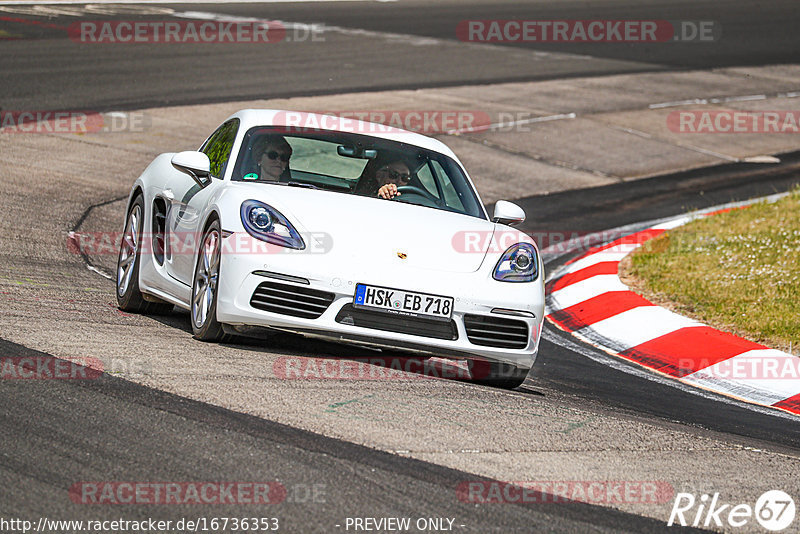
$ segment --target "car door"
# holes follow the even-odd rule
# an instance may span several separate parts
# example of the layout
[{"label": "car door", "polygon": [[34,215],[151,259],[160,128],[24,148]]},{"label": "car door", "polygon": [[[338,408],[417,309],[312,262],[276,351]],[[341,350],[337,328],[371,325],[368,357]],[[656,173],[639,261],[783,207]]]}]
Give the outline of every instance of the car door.
[{"label": "car door", "polygon": [[189,176],[183,173],[175,176],[169,181],[165,192],[168,199],[165,260],[167,272],[175,279],[190,286],[194,268],[194,255],[198,249],[202,234],[202,216],[208,201],[216,188],[221,186],[239,126],[239,119],[232,119],[221,126],[207,139],[200,150],[208,156],[210,161],[211,181],[205,187],[201,187]]}]

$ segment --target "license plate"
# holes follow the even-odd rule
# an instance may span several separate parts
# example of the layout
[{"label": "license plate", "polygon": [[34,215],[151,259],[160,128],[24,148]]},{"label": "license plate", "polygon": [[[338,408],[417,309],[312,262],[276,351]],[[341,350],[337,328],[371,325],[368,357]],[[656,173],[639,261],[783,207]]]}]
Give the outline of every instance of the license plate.
[{"label": "license plate", "polygon": [[447,319],[451,317],[453,309],[453,297],[448,297],[362,284],[357,284],[354,300],[354,307],[363,308],[405,316]]}]

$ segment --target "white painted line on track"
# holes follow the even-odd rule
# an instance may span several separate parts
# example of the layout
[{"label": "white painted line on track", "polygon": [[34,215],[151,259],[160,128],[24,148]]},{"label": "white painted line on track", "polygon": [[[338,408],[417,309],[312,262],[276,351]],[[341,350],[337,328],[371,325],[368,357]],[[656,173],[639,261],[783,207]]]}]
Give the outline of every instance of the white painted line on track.
[{"label": "white painted line on track", "polygon": [[682,148],[728,161],[733,162],[740,162],[739,158],[734,157],[692,145],[659,139],[648,133],[631,128],[614,125],[607,125],[609,128],[614,129],[647,139],[652,139],[658,141],[662,141],[669,144]]},{"label": "white painted line on track", "polygon": [[[659,109],[682,106],[693,105],[698,105],[719,104],[733,102],[755,101],[768,99],[770,95],[764,94],[758,94],[754,95],[745,95],[711,98],[699,98],[682,100],[658,103],[650,104],[648,109]],[[785,92],[777,93],[770,96],[776,98],[794,98],[800,95],[800,91]]]},{"label": "white painted line on track", "polygon": [[112,280],[116,280],[113,276],[94,266],[89,264],[86,264],[87,269],[100,275],[107,279]]},{"label": "white painted line on track", "polygon": [[467,133],[490,131],[502,128],[506,128],[520,125],[570,119],[575,119],[578,115],[574,113],[561,114],[523,119],[516,121],[512,121],[489,124],[489,125],[450,130],[446,132],[449,135],[457,135]]},{"label": "white painted line on track", "polygon": [[747,101],[764,100],[768,97],[764,94],[757,95],[749,95],[734,97],[727,97],[720,99],[711,99],[710,102],[711,104],[719,103],[736,102]]},{"label": "white painted line on track", "polygon": [[732,162],[737,162],[741,161],[739,158],[720,153],[692,145],[681,143],[675,143],[678,147],[693,151],[706,155]]},{"label": "white painted line on track", "polygon": [[686,99],[688,100],[683,100],[660,103],[652,104],[648,105],[649,109],[659,109],[663,108],[690,105],[701,105],[709,103],[706,99]]},{"label": "white painted line on track", "polygon": [[660,230],[670,230],[676,228],[685,224],[691,220],[697,217],[689,216],[684,215],[670,221],[657,224],[652,226],[653,229]]},{"label": "white painted line on track", "polygon": [[42,1],[30,0],[9,0],[5,1],[0,1],[0,5],[62,5],[112,4],[133,5],[162,4],[247,4],[295,3],[344,2],[374,2],[378,3],[391,2],[395,2],[399,0],[147,0],[144,2],[137,2],[133,0],[46,0]]},{"label": "white painted line on track", "polygon": [[130,5],[101,5],[91,4],[83,6],[71,4],[59,5],[55,4],[51,5],[30,4],[26,5],[6,5],[0,4],[0,12],[9,13],[26,16],[45,17],[79,17],[99,15],[105,16],[124,15],[170,15],[175,11],[171,8],[154,6]]},{"label": "white painted line on track", "polygon": [[[322,33],[328,32],[351,36],[386,39],[404,42],[416,46],[427,46],[438,45],[446,41],[442,39],[406,34],[383,32],[323,24],[317,24],[317,32]],[[172,17],[196,20],[205,20],[223,22],[262,22],[266,23],[275,22],[281,23],[288,28],[295,27],[306,28],[312,24],[306,23],[285,21],[278,19],[268,19],[237,16],[211,12],[195,11],[177,12],[172,13]]]},{"label": "white painted line on track", "polygon": [[768,155],[762,155],[758,156],[754,156],[746,157],[740,160],[749,163],[762,163],[767,164],[780,163],[781,161],[780,159],[774,156]]},{"label": "white painted line on track", "polygon": [[[432,46],[457,43],[462,46],[490,48],[507,53],[508,48],[498,44],[462,42],[452,39],[428,37],[416,35],[377,31],[315,23],[289,22],[280,20],[237,16],[218,13],[198,11],[179,12],[168,8],[160,8],[164,10],[161,14],[181,18],[227,22],[280,22],[288,28],[296,27],[305,29],[313,26],[318,33],[330,32],[350,36],[382,39],[405,43],[414,46]],[[114,0],[102,0],[90,3],[78,0],[64,0],[64,2],[27,2],[15,0],[0,1],[0,11],[7,5],[11,11],[12,6],[38,8],[35,13],[26,13],[35,16],[78,16],[82,14],[68,5],[86,5],[87,11],[92,11],[91,7],[96,6],[94,12],[98,15],[102,5],[122,5],[135,6],[145,10],[149,4],[211,4],[220,5],[242,3],[289,3],[295,0],[235,0],[230,2],[214,0],[148,0],[146,6],[140,3]],[[535,60],[550,60],[554,58],[576,60],[593,61],[597,59],[591,56],[561,52],[549,52],[533,50],[527,52]],[[331,2],[351,0],[301,0],[301,2]],[[397,0],[352,0],[362,2],[393,2]],[[40,4],[48,4],[52,12],[48,14],[45,6]],[[59,10],[60,3],[64,5],[66,9]],[[534,119],[528,122],[539,122]]]}]

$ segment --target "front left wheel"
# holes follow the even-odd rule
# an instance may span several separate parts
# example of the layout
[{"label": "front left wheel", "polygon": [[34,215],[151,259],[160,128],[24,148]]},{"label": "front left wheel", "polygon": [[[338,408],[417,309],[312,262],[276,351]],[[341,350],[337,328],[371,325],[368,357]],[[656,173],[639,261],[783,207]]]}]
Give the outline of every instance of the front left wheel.
[{"label": "front left wheel", "polygon": [[140,193],[132,203],[128,213],[119,252],[116,273],[116,296],[119,309],[127,312],[140,313],[167,314],[174,308],[172,304],[145,300],[139,286],[139,274],[141,262],[143,226],[144,220],[144,200]]},{"label": "front left wheel", "polygon": [[224,333],[222,324],[217,321],[216,314],[217,293],[220,270],[221,240],[221,233],[219,221],[214,219],[205,230],[197,256],[197,261],[193,280],[191,302],[191,322],[195,339],[212,342],[230,340],[232,336]]}]

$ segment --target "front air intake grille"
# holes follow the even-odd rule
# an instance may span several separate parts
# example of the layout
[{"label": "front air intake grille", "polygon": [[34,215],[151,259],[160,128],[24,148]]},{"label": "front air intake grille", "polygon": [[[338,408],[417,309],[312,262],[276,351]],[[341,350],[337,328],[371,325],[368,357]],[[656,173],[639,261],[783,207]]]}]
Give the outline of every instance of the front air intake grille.
[{"label": "front air intake grille", "polygon": [[453,320],[439,320],[404,316],[383,312],[360,309],[355,307],[351,304],[345,304],[336,317],[336,322],[361,327],[439,339],[454,340],[458,338],[457,330]]},{"label": "front air intake grille", "polygon": [[523,321],[492,316],[465,314],[464,321],[467,336],[470,342],[476,345],[515,349],[524,349],[528,343],[528,325]]},{"label": "front air intake grille", "polygon": [[259,284],[251,297],[250,304],[255,308],[274,313],[310,319],[315,319],[321,316],[333,301],[335,296],[333,293],[270,281]]}]

